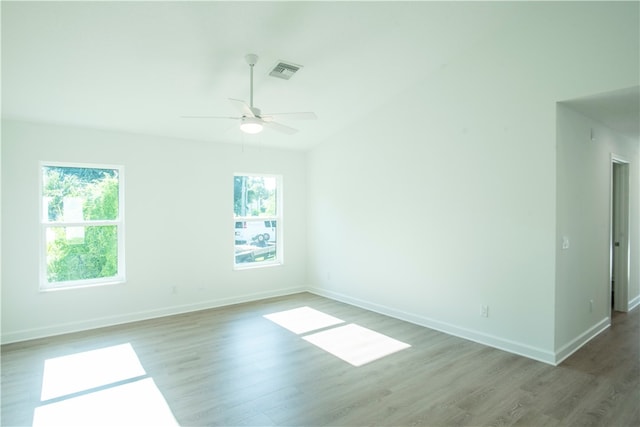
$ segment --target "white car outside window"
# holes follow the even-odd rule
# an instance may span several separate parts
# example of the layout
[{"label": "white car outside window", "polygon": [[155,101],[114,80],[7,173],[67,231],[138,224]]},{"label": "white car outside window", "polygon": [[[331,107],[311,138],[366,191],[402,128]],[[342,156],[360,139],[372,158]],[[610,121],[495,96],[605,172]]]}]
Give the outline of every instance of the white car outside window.
[{"label": "white car outside window", "polygon": [[259,221],[237,221],[235,224],[235,237],[236,243],[255,244],[261,244],[274,243],[276,240],[276,220],[263,220]]}]

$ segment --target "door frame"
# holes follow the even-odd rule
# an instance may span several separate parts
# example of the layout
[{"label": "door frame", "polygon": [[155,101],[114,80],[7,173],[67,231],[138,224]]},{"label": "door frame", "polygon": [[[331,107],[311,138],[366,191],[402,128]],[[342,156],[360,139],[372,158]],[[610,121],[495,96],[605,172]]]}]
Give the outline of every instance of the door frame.
[{"label": "door frame", "polygon": [[[630,161],[623,156],[611,153],[610,172],[610,201],[609,205],[610,213],[610,235],[609,244],[610,262],[608,287],[609,291],[608,305],[611,316],[611,310],[628,312],[628,289],[630,269],[630,246],[630,229],[629,225],[630,211],[629,194],[630,174]],[[615,236],[615,224],[622,226],[622,232]],[[615,255],[615,264],[614,260],[614,245],[617,241],[619,245]],[[612,290],[614,295],[613,301],[611,301]]]}]

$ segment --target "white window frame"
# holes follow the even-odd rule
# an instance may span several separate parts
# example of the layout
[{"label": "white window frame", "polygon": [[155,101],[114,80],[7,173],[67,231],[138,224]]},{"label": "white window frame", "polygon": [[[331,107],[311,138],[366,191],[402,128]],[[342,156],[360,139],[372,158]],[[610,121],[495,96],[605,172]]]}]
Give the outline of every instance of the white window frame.
[{"label": "white window frame", "polygon": [[[283,175],[260,173],[234,173],[232,177],[245,176],[256,176],[276,179],[276,216],[270,216],[259,217],[251,216],[240,216],[236,217],[233,208],[234,196],[232,188],[232,220],[234,249],[233,254],[233,270],[246,270],[265,267],[284,265],[283,234]],[[276,221],[276,256],[274,260],[242,263],[236,263],[235,244],[235,224],[240,221],[245,222]]]},{"label": "white window frame", "polygon": [[[39,195],[40,239],[40,291],[46,291],[118,284],[126,282],[125,269],[124,218],[124,166],[120,165],[84,163],[40,161],[39,166]],[[118,218],[111,220],[81,220],[73,222],[57,221],[49,221],[44,211],[43,194],[43,167],[56,167],[102,169],[112,169],[118,171]],[[117,272],[115,276],[90,279],[73,280],[50,283],[47,279],[47,229],[57,227],[75,227],[101,226],[116,226],[117,230],[118,250],[118,259]]]}]

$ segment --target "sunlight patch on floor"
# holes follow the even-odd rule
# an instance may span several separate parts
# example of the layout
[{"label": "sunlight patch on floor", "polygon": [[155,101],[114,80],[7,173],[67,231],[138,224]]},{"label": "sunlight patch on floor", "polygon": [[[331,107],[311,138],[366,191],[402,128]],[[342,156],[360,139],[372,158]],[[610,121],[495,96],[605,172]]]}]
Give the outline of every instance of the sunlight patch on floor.
[{"label": "sunlight patch on floor", "polygon": [[343,323],[345,321],[306,306],[298,308],[265,315],[264,317],[281,326],[297,334],[302,334],[316,330]]},{"label": "sunlight patch on floor", "polygon": [[315,345],[333,355],[357,367],[410,347],[410,345],[387,336],[355,324],[349,324],[305,336],[303,339]]},{"label": "sunlight patch on floor", "polygon": [[265,315],[263,317],[299,335],[306,341],[343,360],[356,367],[366,364],[410,347],[411,345],[394,339],[382,334],[355,324],[346,325],[343,320],[306,306]]},{"label": "sunlight patch on floor", "polygon": [[140,380],[44,405],[34,409],[33,427],[56,426],[73,427],[102,426],[117,427],[126,426],[179,426],[168,405],[152,378],[147,378]]},{"label": "sunlight patch on floor", "polygon": [[45,360],[41,396],[42,405],[33,409],[33,427],[56,426],[70,427],[75,426],[179,426],[168,404],[152,378],[148,376],[131,344],[127,343],[94,350],[86,351]]},{"label": "sunlight patch on floor", "polygon": [[43,381],[41,395],[41,400],[44,401],[129,379],[145,375],[146,373],[130,343],[82,352],[46,360],[44,366]]}]

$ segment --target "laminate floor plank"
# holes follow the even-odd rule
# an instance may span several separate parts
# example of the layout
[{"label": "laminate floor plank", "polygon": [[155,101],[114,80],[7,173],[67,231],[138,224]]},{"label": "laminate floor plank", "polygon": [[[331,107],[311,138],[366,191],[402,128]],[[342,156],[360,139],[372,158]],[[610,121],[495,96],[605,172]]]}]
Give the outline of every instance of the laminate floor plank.
[{"label": "laminate floor plank", "polygon": [[[613,316],[613,325],[556,368],[552,366],[308,293],[293,295],[7,345],[1,347],[2,363],[0,424],[4,426],[32,426],[35,413],[45,405],[61,402],[139,380],[137,377],[45,401],[41,401],[45,361],[64,356],[81,354],[114,346],[130,345],[144,371],[143,378],[152,379],[179,424],[183,426],[580,426],[640,426],[640,379],[639,310]],[[319,331],[327,332],[350,325],[356,325],[408,344],[408,348],[357,367],[303,339]],[[263,316],[307,306],[339,319],[341,323],[297,335]],[[110,368],[96,365],[96,370]]]}]

